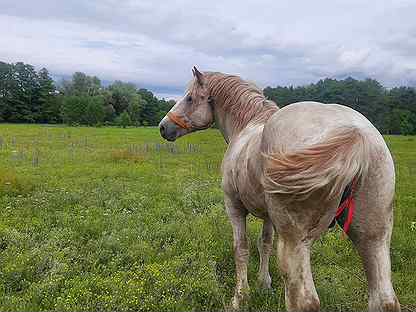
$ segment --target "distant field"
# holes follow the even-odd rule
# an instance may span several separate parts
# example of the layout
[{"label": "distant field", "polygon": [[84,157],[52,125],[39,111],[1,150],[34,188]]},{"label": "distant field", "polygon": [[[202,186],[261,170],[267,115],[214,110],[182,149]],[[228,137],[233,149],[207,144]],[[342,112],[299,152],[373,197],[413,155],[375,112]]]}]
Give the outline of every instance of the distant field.
[{"label": "distant field", "polygon": [[[232,231],[224,212],[219,169],[226,146],[216,129],[183,137],[174,145],[162,141],[156,128],[117,129],[113,128],[81,128],[23,125],[0,125],[0,311],[216,311],[226,309],[233,293],[235,271],[232,250]],[[416,137],[386,137],[396,162],[397,184],[395,219],[392,247],[393,282],[403,310],[416,311],[416,205]],[[360,311],[367,309],[367,293],[365,276],[358,256],[349,241],[341,239],[341,233],[338,229],[330,232],[314,245],[313,260],[314,276],[323,311]],[[255,284],[259,257],[255,245],[261,223],[250,217],[249,227],[251,252],[249,271],[251,294],[248,310],[257,311],[284,310],[283,284],[278,271],[275,255],[271,261],[273,290],[269,292],[256,289]]]}]

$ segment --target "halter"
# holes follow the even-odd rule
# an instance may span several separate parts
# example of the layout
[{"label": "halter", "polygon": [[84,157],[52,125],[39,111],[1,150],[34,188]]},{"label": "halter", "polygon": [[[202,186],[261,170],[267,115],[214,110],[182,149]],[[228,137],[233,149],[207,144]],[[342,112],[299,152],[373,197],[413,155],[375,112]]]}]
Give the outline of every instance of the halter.
[{"label": "halter", "polygon": [[168,112],[168,114],[167,115],[170,120],[180,127],[187,130],[192,130],[190,129],[199,130],[203,130],[209,128],[214,123],[212,122],[210,123],[206,126],[200,127],[193,125],[191,120],[186,116],[181,116],[173,112]]},{"label": "halter", "polygon": [[192,128],[192,124],[190,120],[185,116],[183,116],[183,117],[173,112],[168,112],[167,117],[168,115],[168,118],[180,127],[184,129],[189,130]]}]

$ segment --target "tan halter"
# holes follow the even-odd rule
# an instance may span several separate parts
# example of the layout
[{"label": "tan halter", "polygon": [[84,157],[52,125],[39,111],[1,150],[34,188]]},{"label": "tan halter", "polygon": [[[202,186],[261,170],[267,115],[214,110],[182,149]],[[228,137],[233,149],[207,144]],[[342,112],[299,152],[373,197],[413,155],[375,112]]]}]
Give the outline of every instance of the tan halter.
[{"label": "tan halter", "polygon": [[173,112],[168,112],[167,117],[168,115],[168,118],[180,127],[188,130],[192,128],[192,124],[191,123],[186,117],[183,117]]}]

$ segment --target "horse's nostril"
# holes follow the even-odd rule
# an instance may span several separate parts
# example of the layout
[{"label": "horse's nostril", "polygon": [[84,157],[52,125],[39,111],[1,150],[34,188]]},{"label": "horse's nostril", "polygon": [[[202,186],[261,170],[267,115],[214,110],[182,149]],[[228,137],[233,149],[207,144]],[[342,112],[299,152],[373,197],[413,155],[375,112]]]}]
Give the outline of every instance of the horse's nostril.
[{"label": "horse's nostril", "polygon": [[165,134],[165,126],[164,125],[160,125],[160,132],[162,136],[163,138]]}]

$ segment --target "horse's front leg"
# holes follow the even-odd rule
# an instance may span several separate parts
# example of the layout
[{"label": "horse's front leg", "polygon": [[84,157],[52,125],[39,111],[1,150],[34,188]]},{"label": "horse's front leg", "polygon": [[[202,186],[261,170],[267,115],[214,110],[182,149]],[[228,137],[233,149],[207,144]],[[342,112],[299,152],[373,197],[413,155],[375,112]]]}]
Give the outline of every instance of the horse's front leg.
[{"label": "horse's front leg", "polygon": [[270,219],[266,219],[263,223],[263,227],[262,232],[258,239],[257,245],[259,253],[260,259],[259,271],[258,276],[258,282],[259,286],[263,288],[270,289],[271,287],[271,279],[269,271],[269,259],[272,251],[273,245],[273,239],[274,231],[273,224]]},{"label": "horse's front leg", "polygon": [[232,302],[232,307],[237,310],[249,292],[249,288],[247,274],[247,268],[249,256],[249,251],[246,233],[246,221],[247,211],[239,200],[233,199],[226,195],[225,198],[225,206],[233,228],[233,242],[236,270],[236,284],[235,293]]}]

